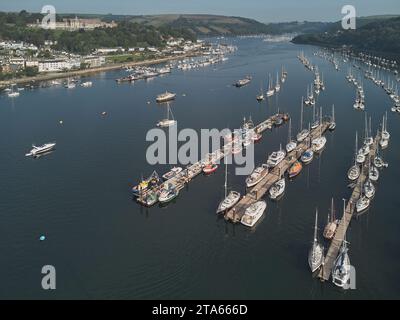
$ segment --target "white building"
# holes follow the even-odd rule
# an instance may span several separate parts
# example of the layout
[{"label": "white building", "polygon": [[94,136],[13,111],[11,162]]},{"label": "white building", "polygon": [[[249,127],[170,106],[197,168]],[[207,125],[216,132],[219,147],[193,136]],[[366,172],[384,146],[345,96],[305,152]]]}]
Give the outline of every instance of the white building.
[{"label": "white building", "polygon": [[84,58],[83,61],[85,64],[89,65],[90,68],[100,67],[100,66],[104,65],[106,60],[104,56],[88,56]]},{"label": "white building", "polygon": [[69,63],[65,60],[59,59],[53,59],[51,60],[43,60],[38,62],[38,71],[41,72],[55,72],[62,71],[66,69],[71,69],[71,67]]}]

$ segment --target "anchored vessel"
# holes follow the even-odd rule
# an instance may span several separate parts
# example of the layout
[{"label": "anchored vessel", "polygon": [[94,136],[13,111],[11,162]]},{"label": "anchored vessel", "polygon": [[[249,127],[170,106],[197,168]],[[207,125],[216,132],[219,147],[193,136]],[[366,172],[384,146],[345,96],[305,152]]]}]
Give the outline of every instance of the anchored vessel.
[{"label": "anchored vessel", "polygon": [[242,218],[241,219],[241,223],[246,226],[251,227],[253,227],[261,217],[266,209],[267,205],[265,201],[258,201],[249,206],[246,210]]},{"label": "anchored vessel", "polygon": [[171,93],[167,91],[166,92],[161,94],[156,97],[156,102],[160,103],[170,101],[175,99],[176,95],[175,93]]},{"label": "anchored vessel", "polygon": [[30,152],[25,155],[27,156],[32,156],[34,157],[51,151],[55,148],[56,144],[55,142],[53,143],[49,143],[39,146],[32,145],[32,148]]}]

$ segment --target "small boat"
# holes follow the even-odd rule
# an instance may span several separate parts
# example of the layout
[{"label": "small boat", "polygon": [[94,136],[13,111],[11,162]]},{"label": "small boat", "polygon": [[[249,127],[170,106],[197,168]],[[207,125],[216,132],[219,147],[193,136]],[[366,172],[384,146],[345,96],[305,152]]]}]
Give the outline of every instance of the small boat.
[{"label": "small boat", "polygon": [[303,141],[308,137],[310,133],[308,129],[303,129],[302,131],[298,133],[296,137],[298,142],[302,142]]},{"label": "small boat", "polygon": [[291,130],[291,119],[289,119],[289,124],[288,139],[288,143],[286,145],[286,152],[289,153],[295,149],[296,149],[297,145],[297,142],[293,140],[292,141]]},{"label": "small boat", "polygon": [[357,154],[356,158],[356,162],[359,164],[363,164],[365,162],[366,158],[364,154],[360,153],[358,154]]},{"label": "small boat", "polygon": [[167,203],[171,201],[176,198],[179,194],[179,192],[176,188],[176,187],[170,184],[167,184],[161,191],[159,196],[158,199],[160,203]]},{"label": "small boat", "polygon": [[381,139],[382,137],[381,141],[384,140],[388,140],[390,139],[390,135],[388,131],[387,130],[387,113],[385,117],[384,115],[382,126]]},{"label": "small boat", "polygon": [[251,139],[255,142],[259,141],[260,139],[261,141],[262,135],[259,133],[254,132],[251,137]]},{"label": "small boat", "polygon": [[235,84],[236,87],[242,87],[250,83],[252,78],[249,76],[246,77],[246,78],[238,80]]},{"label": "small boat", "polygon": [[321,266],[324,258],[324,248],[322,244],[318,242],[317,231],[318,227],[318,210],[316,210],[315,222],[314,231],[314,237],[312,246],[310,249],[308,256],[308,262],[312,273],[313,273],[318,270]]},{"label": "small boat", "polygon": [[334,266],[332,270],[332,280],[335,285],[339,287],[343,287],[347,286],[350,279],[351,274],[350,273],[351,267],[350,260],[348,254],[347,243],[345,235],[343,241],[343,242],[339,252],[338,256],[335,261]]},{"label": "small boat", "polygon": [[271,76],[269,73],[269,82],[268,89],[266,93],[267,97],[269,97],[273,96],[275,92],[272,86],[272,83]]},{"label": "small boat", "polygon": [[21,95],[20,94],[18,91],[14,91],[14,86],[16,86],[16,84],[12,84],[10,89],[9,87],[7,90],[7,93],[8,91],[7,96],[10,98],[15,98]]},{"label": "small boat", "polygon": [[205,165],[202,170],[203,170],[203,173],[207,175],[212,173],[216,171],[218,169],[218,165],[216,164],[211,163],[206,165]]},{"label": "small boat", "polygon": [[145,194],[142,199],[141,199],[144,204],[149,207],[155,204],[158,200],[158,196],[156,192],[149,192]]},{"label": "small boat", "polygon": [[259,102],[263,101],[265,99],[265,95],[264,97],[262,86],[261,87],[260,94],[256,96],[256,100]]},{"label": "small boat", "polygon": [[314,152],[318,152],[322,150],[325,147],[327,140],[325,136],[320,136],[312,141],[312,148]]},{"label": "small boat", "polygon": [[169,172],[165,173],[162,177],[164,180],[168,180],[174,177],[181,172],[182,172],[183,169],[180,167],[173,167]]},{"label": "small boat", "polygon": [[67,84],[66,83],[65,88],[70,89],[74,89],[76,86],[75,82],[72,80],[71,81],[68,77]]},{"label": "small boat", "polygon": [[253,227],[262,216],[267,206],[267,205],[265,201],[259,201],[251,205],[246,209],[244,214],[241,219],[241,223],[246,226],[251,227]]},{"label": "small boat", "polygon": [[175,93],[171,93],[167,91],[165,93],[161,94],[156,97],[156,102],[159,103],[170,101],[175,99],[176,95]]},{"label": "small boat", "polygon": [[284,193],[286,184],[285,182],[285,178],[283,178],[279,180],[274,184],[273,184],[269,190],[269,194],[270,198],[274,200],[278,198]]},{"label": "small boat", "polygon": [[370,199],[374,197],[375,193],[375,188],[373,184],[369,178],[364,184],[363,189],[363,191],[366,197]]},{"label": "small boat", "polygon": [[224,199],[220,202],[216,212],[219,213],[225,212],[227,210],[231,209],[240,199],[240,193],[235,191],[230,191],[228,195],[227,193],[228,185],[227,181],[228,171],[227,167],[227,163],[225,163],[225,180],[224,187],[225,195]]},{"label": "small boat", "polygon": [[86,81],[88,82],[83,82],[81,85],[81,87],[87,88],[92,87],[93,83],[90,81]]},{"label": "small boat", "polygon": [[55,142],[53,143],[49,143],[39,146],[32,145],[32,148],[29,153],[26,154],[27,158],[29,156],[31,156],[35,157],[40,155],[51,151],[55,149],[56,144]]},{"label": "small boat", "polygon": [[331,131],[335,130],[336,126],[335,118],[335,114],[334,105],[332,105],[332,115],[331,120],[329,126],[329,130]]},{"label": "small boat", "polygon": [[280,90],[281,86],[280,87],[279,76],[277,72],[277,76],[275,88],[275,91],[277,94]]},{"label": "small boat", "polygon": [[312,149],[309,149],[305,151],[301,157],[301,161],[306,164],[310,163],[313,159],[314,153]]},{"label": "small boat", "polygon": [[286,154],[285,151],[280,148],[280,150],[274,152],[268,157],[267,164],[270,168],[272,168],[276,166],[284,159]]},{"label": "small boat", "polygon": [[328,214],[328,221],[326,226],[325,226],[323,234],[324,238],[328,239],[329,240],[333,239],[334,236],[339,222],[335,217],[334,204],[333,199],[332,197],[330,214]]},{"label": "small boat", "polygon": [[293,178],[299,174],[302,170],[303,166],[302,166],[301,162],[297,161],[289,168],[288,172],[289,178]]},{"label": "small boat", "polygon": [[268,174],[268,166],[265,164],[262,165],[254,169],[252,173],[246,178],[246,186],[249,187],[255,186],[257,184]]}]

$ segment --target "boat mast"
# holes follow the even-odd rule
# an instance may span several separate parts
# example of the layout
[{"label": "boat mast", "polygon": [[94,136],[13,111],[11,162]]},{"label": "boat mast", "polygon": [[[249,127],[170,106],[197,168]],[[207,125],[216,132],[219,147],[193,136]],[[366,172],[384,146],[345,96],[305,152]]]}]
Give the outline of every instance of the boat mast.
[{"label": "boat mast", "polygon": [[288,131],[289,129],[288,136],[288,143],[292,142],[291,141],[291,118],[290,116],[289,123],[289,127]]},{"label": "boat mast", "polygon": [[331,222],[335,223],[333,222],[335,222],[335,218],[334,205],[334,201],[332,196],[331,203]]},{"label": "boat mast", "polygon": [[300,131],[302,131],[303,117],[303,98],[302,96],[301,103],[301,114],[300,123],[301,121]]},{"label": "boat mast", "polygon": [[332,121],[335,122],[335,116],[334,107],[334,103],[332,106]]},{"label": "boat mast", "polygon": [[356,163],[357,158],[358,144],[358,131],[356,131],[356,135],[355,150],[355,155],[354,160],[356,166],[357,162]]},{"label": "boat mast", "polygon": [[314,243],[318,242],[317,241],[317,229],[318,213],[318,209],[316,209],[315,221],[314,232]]},{"label": "boat mast", "polygon": [[225,159],[225,182],[224,186],[225,192],[225,199],[227,196],[227,162],[226,160],[228,159]]}]

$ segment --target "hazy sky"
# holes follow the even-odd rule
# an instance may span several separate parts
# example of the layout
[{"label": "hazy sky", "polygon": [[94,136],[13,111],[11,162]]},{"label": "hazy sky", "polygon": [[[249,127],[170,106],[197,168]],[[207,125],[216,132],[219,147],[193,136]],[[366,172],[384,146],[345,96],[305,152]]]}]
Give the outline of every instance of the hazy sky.
[{"label": "hazy sky", "polygon": [[105,13],[138,15],[147,14],[186,13],[198,13],[217,14],[248,17],[264,22],[290,21],[297,20],[322,21],[335,21],[341,19],[341,7],[346,4],[353,4],[357,11],[357,16],[362,16],[380,14],[400,14],[400,0],[276,0],[44,0],[0,0],[0,11],[18,11],[23,10],[39,12],[43,5],[50,4],[54,6],[59,13]]}]

